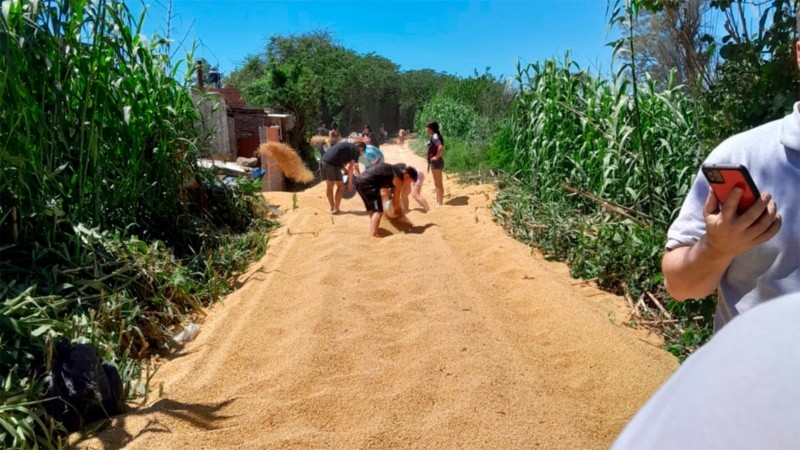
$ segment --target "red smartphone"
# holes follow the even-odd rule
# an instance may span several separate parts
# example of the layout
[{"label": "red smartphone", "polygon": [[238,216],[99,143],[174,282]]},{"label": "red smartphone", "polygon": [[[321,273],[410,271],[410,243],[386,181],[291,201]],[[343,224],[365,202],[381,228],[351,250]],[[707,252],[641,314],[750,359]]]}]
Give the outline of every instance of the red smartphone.
[{"label": "red smartphone", "polygon": [[724,204],[732,189],[737,186],[744,190],[742,197],[737,208],[737,212],[741,214],[751,207],[760,196],[760,194],[747,169],[742,165],[710,164],[703,164],[702,171],[709,183],[720,203]]}]

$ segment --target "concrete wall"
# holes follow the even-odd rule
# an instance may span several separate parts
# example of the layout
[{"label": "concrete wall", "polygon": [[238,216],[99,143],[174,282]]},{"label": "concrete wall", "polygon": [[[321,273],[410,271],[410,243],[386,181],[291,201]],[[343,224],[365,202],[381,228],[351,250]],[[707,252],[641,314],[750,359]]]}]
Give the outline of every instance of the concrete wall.
[{"label": "concrete wall", "polygon": [[206,143],[207,148],[205,150],[213,156],[229,160],[235,159],[235,147],[231,148],[231,143],[227,110],[224,97],[216,93],[208,93],[202,94],[197,92],[193,92],[192,97],[201,117],[198,127],[201,133],[208,136]]}]

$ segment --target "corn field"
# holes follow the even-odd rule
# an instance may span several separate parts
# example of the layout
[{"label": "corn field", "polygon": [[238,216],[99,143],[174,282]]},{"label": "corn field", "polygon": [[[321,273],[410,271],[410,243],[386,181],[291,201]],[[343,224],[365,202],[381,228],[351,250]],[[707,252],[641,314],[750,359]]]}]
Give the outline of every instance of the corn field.
[{"label": "corn field", "polygon": [[42,413],[40,403],[53,342],[60,338],[94,343],[101,357],[118,364],[129,395],[143,394],[144,384],[138,384],[142,357],[167,350],[165,344],[183,320],[231,289],[230,278],[266,250],[265,231],[273,224],[263,218],[263,205],[256,200],[257,184],[245,183],[231,189],[195,166],[207,140],[197,128],[199,117],[186,79],[179,79],[182,68],[190,78],[193,64],[170,64],[164,38],[142,36],[144,16],[134,17],[121,0],[4,0],[0,20],[0,160],[0,448],[54,448],[60,446],[60,428]]},{"label": "corn field", "polygon": [[[574,275],[598,280],[600,285],[647,301],[652,294],[663,297],[660,262],[668,226],[676,216],[707,151],[702,145],[699,128],[703,111],[676,86],[658,92],[653,82],[638,86],[636,92],[625,78],[606,80],[591,75],[569,59],[568,53],[564,61],[550,60],[518,68],[518,92],[510,131],[514,155],[505,169],[513,175],[506,181],[495,206],[496,217],[517,237],[541,247],[550,257],[569,261]],[[710,317],[710,302],[686,303],[670,302],[666,308],[687,319],[684,329],[697,330],[670,336],[676,355],[692,349],[707,335],[707,320],[699,326],[688,318],[699,316]]]}]

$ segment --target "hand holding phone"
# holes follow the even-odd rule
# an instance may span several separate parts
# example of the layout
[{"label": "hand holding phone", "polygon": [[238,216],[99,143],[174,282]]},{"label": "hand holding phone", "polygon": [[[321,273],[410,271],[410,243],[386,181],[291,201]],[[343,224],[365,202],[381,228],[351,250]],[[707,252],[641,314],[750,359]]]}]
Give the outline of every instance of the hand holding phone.
[{"label": "hand holding phone", "polygon": [[[732,258],[744,253],[769,240],[777,234],[781,227],[782,222],[777,210],[777,205],[770,195],[761,196],[746,168],[740,165],[703,165],[702,170],[713,191],[709,195],[704,208],[704,214],[706,225],[706,233],[705,237],[708,249],[720,255]],[[717,203],[723,203],[729,199],[733,202],[738,201],[735,214],[730,206],[719,209]],[[740,192],[733,192],[734,188],[740,188]],[[714,196],[718,202],[711,203]]]},{"label": "hand holding phone", "polygon": [[710,164],[705,164],[701,167],[703,173],[720,203],[725,203],[733,188],[738,187],[744,191],[737,207],[737,213],[741,215],[751,207],[760,197],[760,193],[752,179],[747,168],[742,165]]}]

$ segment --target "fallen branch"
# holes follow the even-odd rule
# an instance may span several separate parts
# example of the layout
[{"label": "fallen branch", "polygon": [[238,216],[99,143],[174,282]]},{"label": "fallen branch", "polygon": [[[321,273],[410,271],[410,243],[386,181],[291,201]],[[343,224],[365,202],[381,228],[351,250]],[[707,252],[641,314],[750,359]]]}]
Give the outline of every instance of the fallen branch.
[{"label": "fallen branch", "polygon": [[[641,320],[636,323],[643,324],[666,324],[679,323],[683,320],[677,319],[659,319],[655,320]],[[694,316],[688,320],[701,321],[705,319],[701,316]]]},{"label": "fallen branch", "polygon": [[668,319],[672,319],[671,315],[658,300],[654,295],[649,292],[646,292],[646,294],[655,304],[658,308]]},{"label": "fallen branch", "polygon": [[[615,213],[624,217],[648,229],[650,225],[642,221],[630,214],[632,213],[641,214],[639,212],[627,207],[613,203],[600,197],[573,187],[566,183],[561,184],[568,191],[574,193],[594,202],[598,204],[607,211]],[[657,220],[651,217],[647,217],[652,220]]]},{"label": "fallen branch", "polygon": [[631,311],[631,314],[638,317],[638,312],[630,296],[629,296],[626,292],[624,296],[628,303]]},{"label": "fallen branch", "polygon": [[653,314],[644,302],[644,298],[640,296],[640,298],[636,304],[636,310],[638,311],[640,307],[643,311],[644,311],[651,315]]},{"label": "fallen branch", "polygon": [[677,319],[661,319],[659,320],[642,320],[637,322],[640,324],[648,324],[652,325],[661,324],[665,324],[678,323],[681,321]]},{"label": "fallen branch", "polygon": [[307,234],[315,236],[313,237],[318,237],[319,233],[318,231],[296,231],[294,232],[287,228],[287,230],[286,234],[290,236],[295,235],[302,235]]},{"label": "fallen branch", "polygon": [[[537,224],[531,223],[525,220],[521,220],[521,223],[526,227],[530,229],[543,228],[548,228],[549,226],[545,224]],[[499,212],[507,219],[511,219],[513,218],[513,214],[508,211],[503,210]]]},{"label": "fallen branch", "polygon": [[642,317],[638,307],[638,303],[634,304],[634,302],[632,298],[628,292],[628,286],[624,283],[622,284],[623,290],[623,295],[628,303],[631,309],[633,316],[638,317]]}]

